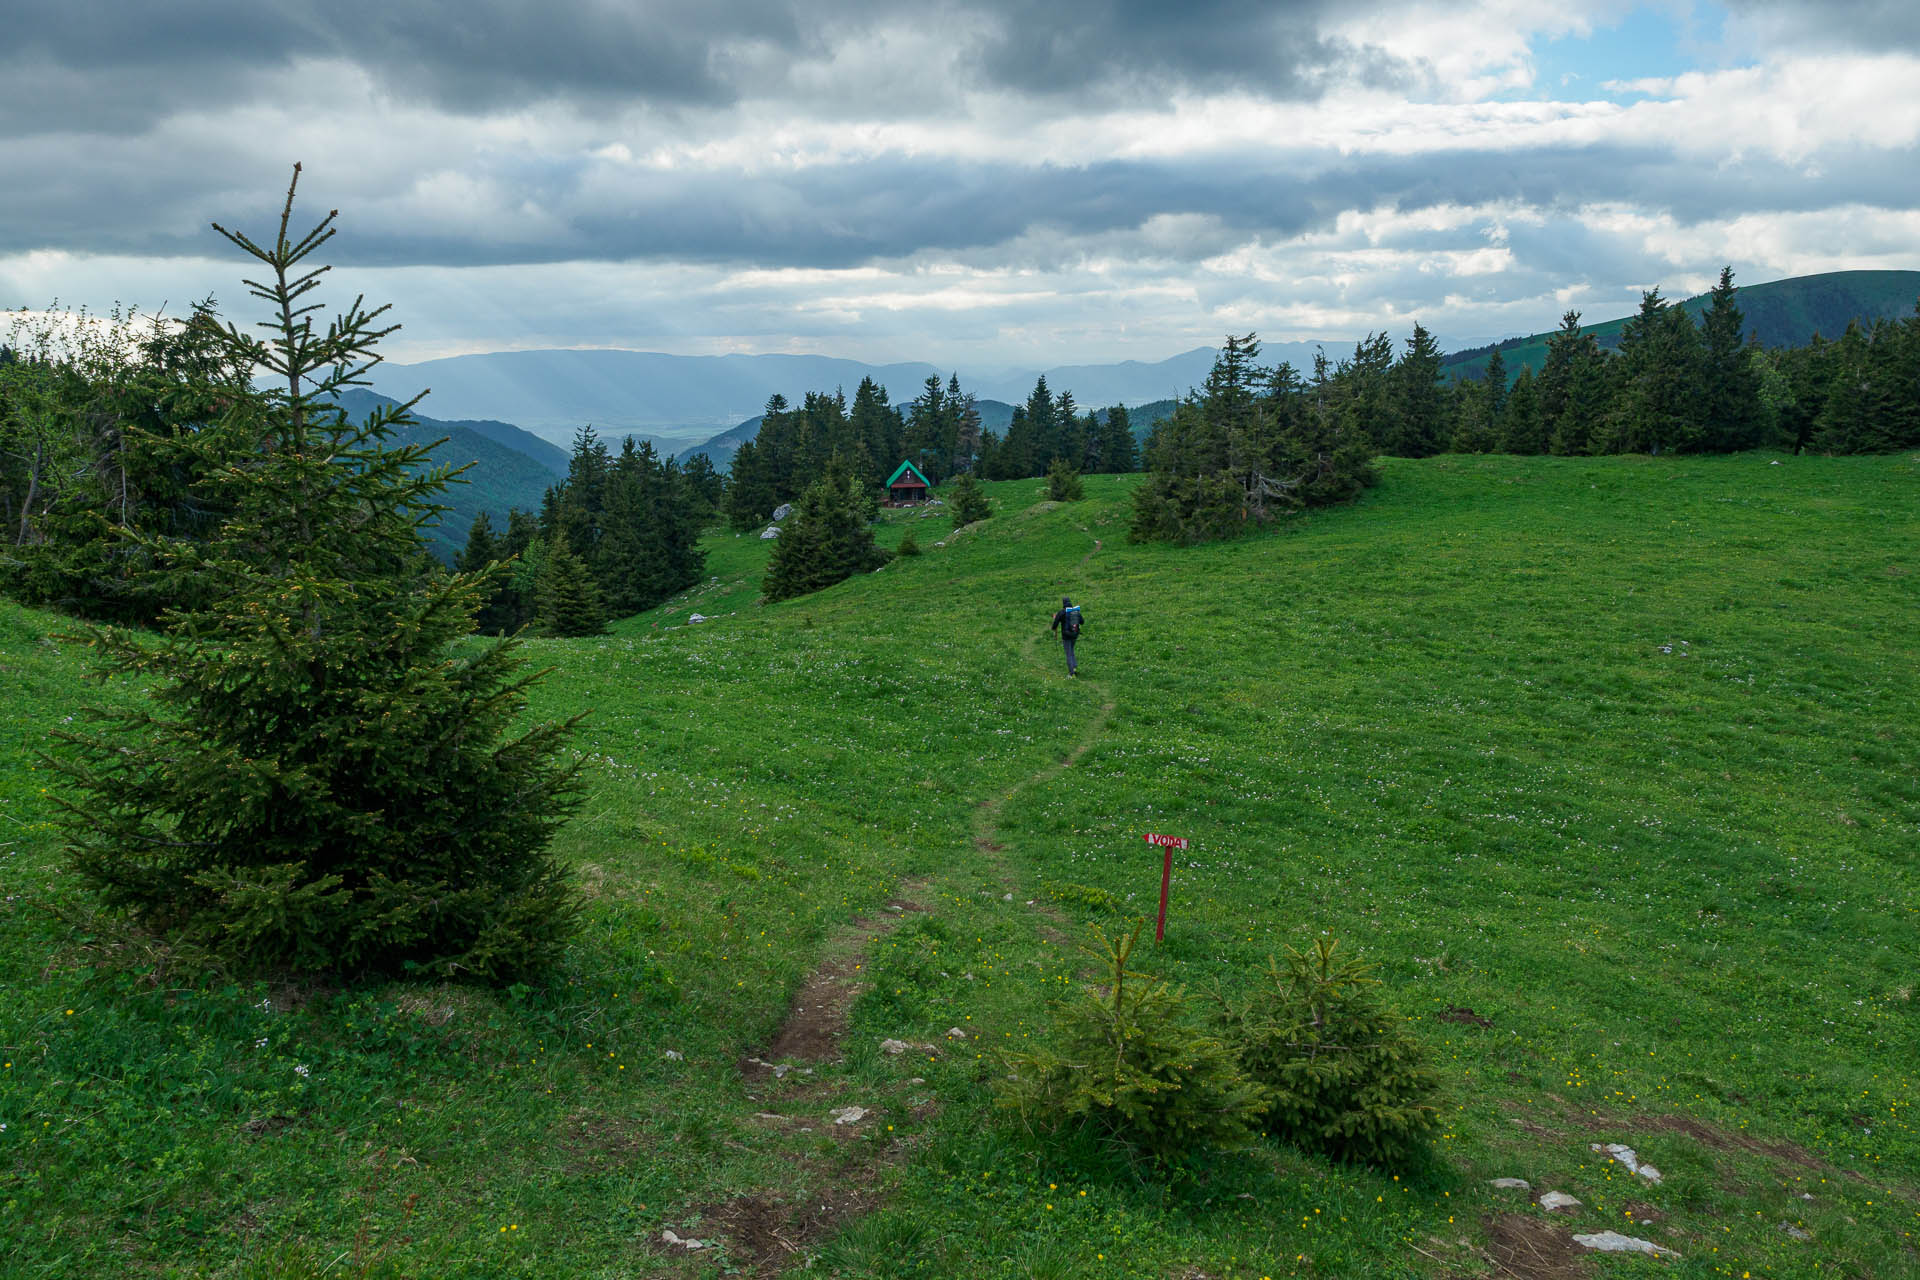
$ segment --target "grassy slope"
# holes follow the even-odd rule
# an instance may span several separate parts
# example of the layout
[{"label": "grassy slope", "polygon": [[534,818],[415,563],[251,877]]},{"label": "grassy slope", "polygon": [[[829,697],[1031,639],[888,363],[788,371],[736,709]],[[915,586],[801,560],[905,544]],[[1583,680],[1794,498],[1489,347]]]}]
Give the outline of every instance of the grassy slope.
[{"label": "grassy slope", "polygon": [[[582,733],[591,797],[562,840],[590,893],[586,933],[552,987],[498,995],[406,984],[342,993],[85,976],[110,934],[36,909],[74,907],[23,751],[83,700],[73,648],[45,642],[46,618],[0,605],[0,670],[16,713],[0,725],[0,1046],[0,1260],[8,1274],[304,1275],[341,1256],[339,1274],[712,1275],[650,1247],[662,1228],[709,1236],[715,1210],[753,1189],[795,1194],[877,1179],[892,1199],[821,1246],[823,1268],[875,1275],[1472,1275],[1493,1176],[1519,1175],[1581,1196],[1580,1231],[1617,1226],[1682,1250],[1679,1275],[1896,1274],[1915,1260],[1914,1002],[1920,633],[1916,459],[1786,459],[1446,459],[1394,464],[1364,503],[1243,544],[1184,551],[1124,544],[1126,478],[1089,477],[1087,503],[1050,509],[1030,482],[990,486],[1002,514],[940,549],[941,519],[917,524],[926,554],[810,599],[757,607],[758,539],[715,538],[705,587],[594,642],[536,642],[544,713],[596,708]],[[1192,836],[1159,969],[1185,981],[1234,987],[1272,950],[1328,929],[1373,957],[1449,1077],[1448,1122],[1430,1169],[1345,1171],[1274,1146],[1220,1162],[1194,1187],[1158,1191],[1079,1153],[1047,1154],[986,1111],[991,1058],[883,1059],[877,1038],[933,1039],[955,1024],[1002,1045],[1034,1033],[1079,966],[1027,898],[1078,928],[1097,887],[1146,909],[1158,875],[1145,830]],[[748,1099],[732,1064],[765,1042],[831,932],[917,875],[930,910],[875,946],[845,1065],[785,1091]],[[824,1114],[829,1096],[877,1107],[861,1138],[773,1134],[757,1113]],[[1063,590],[1087,605],[1082,681],[1067,683],[1041,630]],[[1626,1140],[1668,1173],[1662,1188],[1627,1188],[1586,1143]],[[997,855],[973,847],[978,802],[1001,798]],[[1666,1128],[1677,1114],[1714,1127],[1718,1150]],[[1436,1018],[1458,1006],[1492,1020],[1484,1029]],[[1085,742],[1076,767],[1022,787]]]}]

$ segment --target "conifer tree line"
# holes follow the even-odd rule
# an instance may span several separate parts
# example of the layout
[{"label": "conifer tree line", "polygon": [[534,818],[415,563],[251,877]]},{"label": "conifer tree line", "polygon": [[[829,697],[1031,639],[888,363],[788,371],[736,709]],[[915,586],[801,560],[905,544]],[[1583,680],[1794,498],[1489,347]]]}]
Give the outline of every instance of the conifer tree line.
[{"label": "conifer tree line", "polygon": [[987,480],[1006,480],[1045,476],[1059,463],[1075,473],[1123,473],[1137,470],[1137,450],[1126,407],[1113,405],[1103,415],[1079,410],[1070,390],[1053,395],[1042,375],[1024,404],[1015,406],[1004,438],[988,431],[981,439],[977,473]]},{"label": "conifer tree line", "polygon": [[0,591],[31,604],[56,606],[81,616],[122,623],[150,624],[166,606],[192,606],[211,588],[205,582],[160,583],[145,536],[166,542],[199,540],[209,535],[229,512],[229,496],[210,481],[221,468],[246,456],[255,443],[225,428],[225,414],[252,393],[248,370],[217,338],[211,300],[195,307],[187,323],[167,323],[126,314],[47,313],[33,329],[17,322],[0,351]]},{"label": "conifer tree line", "polygon": [[456,567],[475,574],[497,560],[512,564],[488,596],[477,620],[481,630],[506,635],[528,625],[556,637],[601,634],[608,618],[628,616],[654,606],[699,581],[705,563],[697,538],[714,514],[721,491],[720,478],[703,456],[684,469],[646,443],[626,437],[616,458],[589,425],[576,434],[566,478],[547,491],[538,520],[520,511],[509,512],[506,530],[496,533],[486,512],[477,516]]},{"label": "conifer tree line", "polygon": [[863,378],[850,407],[842,392],[808,392],[797,410],[779,393],[768,400],[757,435],[736,451],[727,480],[725,507],[731,527],[742,532],[763,526],[778,506],[795,501],[835,460],[847,479],[877,493],[901,461],[912,462],[936,487],[960,475],[992,480],[1040,477],[1062,459],[1077,473],[1129,472],[1137,469],[1136,446],[1126,408],[1117,405],[1103,414],[1079,413],[1069,392],[1054,396],[1041,376],[1026,404],[1015,406],[1005,437],[984,430],[975,397],[951,374],[945,383],[929,375],[919,395],[903,407],[890,404],[887,388]]},{"label": "conifer tree line", "polygon": [[1340,369],[1368,387],[1363,425],[1381,451],[1411,458],[1447,452],[1576,455],[1631,453],[1721,453],[1768,447],[1836,454],[1887,452],[1920,446],[1920,309],[1903,321],[1854,322],[1836,342],[1817,335],[1802,347],[1768,349],[1742,339],[1744,324],[1730,267],[1722,271],[1702,319],[1650,289],[1610,350],[1581,328],[1579,311],[1566,312],[1538,375],[1525,368],[1510,380],[1500,347],[1493,348],[1482,378],[1444,381],[1432,340],[1419,325],[1396,361],[1386,334],[1368,336]]},{"label": "conifer tree line", "polygon": [[1136,541],[1200,542],[1229,537],[1288,511],[1346,501],[1374,482],[1375,441],[1365,425],[1381,415],[1390,388],[1385,378],[1364,374],[1348,361],[1334,368],[1319,354],[1311,382],[1304,381],[1288,362],[1271,369],[1258,364],[1260,345],[1255,334],[1229,335],[1203,387],[1186,397],[1170,416],[1156,423],[1146,442],[1148,478],[1135,492],[1130,537]]}]

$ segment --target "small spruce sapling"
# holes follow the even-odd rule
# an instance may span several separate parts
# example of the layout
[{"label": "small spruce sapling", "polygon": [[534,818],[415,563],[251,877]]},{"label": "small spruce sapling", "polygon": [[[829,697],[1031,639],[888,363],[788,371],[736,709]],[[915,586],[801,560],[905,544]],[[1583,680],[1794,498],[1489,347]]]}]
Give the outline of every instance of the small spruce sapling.
[{"label": "small spruce sapling", "polygon": [[959,477],[951,486],[948,499],[952,514],[955,529],[990,517],[992,513],[991,504],[984,491],[972,475],[968,474]]},{"label": "small spruce sapling", "polygon": [[1340,1159],[1379,1165],[1397,1164],[1411,1156],[1435,1125],[1438,1081],[1421,1046],[1379,996],[1379,982],[1358,958],[1338,955],[1335,940],[1322,936],[1306,954],[1288,949],[1284,966],[1269,960],[1265,988],[1240,1006],[1221,1002],[1221,1033],[1237,1050],[1241,1067],[1267,1092],[1267,1125],[1274,1135]]},{"label": "small spruce sapling", "polygon": [[1084,487],[1078,471],[1063,458],[1055,458],[1047,473],[1047,490],[1049,499],[1056,502],[1077,501],[1084,497]]},{"label": "small spruce sapling", "polygon": [[1005,1058],[1010,1074],[1001,1087],[1001,1104],[1017,1111],[1028,1124],[1044,1131],[1085,1124],[1163,1164],[1174,1163],[1209,1148],[1242,1146],[1251,1139],[1263,1102],[1260,1088],[1241,1072],[1228,1045],[1197,1027],[1189,1017],[1190,1002],[1183,989],[1127,967],[1145,923],[1117,941],[1095,927],[1095,945],[1082,948],[1103,970],[1104,984],[1062,1004],[1057,1012],[1052,1042]]}]

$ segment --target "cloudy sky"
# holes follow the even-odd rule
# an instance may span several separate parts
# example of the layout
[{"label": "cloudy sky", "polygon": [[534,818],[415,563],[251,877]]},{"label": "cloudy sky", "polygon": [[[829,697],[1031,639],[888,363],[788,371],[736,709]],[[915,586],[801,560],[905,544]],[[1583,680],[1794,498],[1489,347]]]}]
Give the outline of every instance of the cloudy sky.
[{"label": "cloudy sky", "polygon": [[792,351],[965,366],[1157,359],[1251,328],[1270,340],[1347,339],[1414,321],[1461,341],[1550,327],[1569,305],[1597,320],[1628,312],[1645,286],[1696,293],[1728,262],[1743,282],[1856,267],[1920,268],[1920,5],[1908,0],[1586,2],[1471,0],[1366,5],[1325,0],[561,0],[329,0],[14,0],[0,40],[0,306],[184,304],[209,292],[242,314],[241,264],[207,223],[267,232],[297,159],[306,211],[341,210],[335,291],[395,303],[393,359],[542,346],[611,346],[688,353]]}]

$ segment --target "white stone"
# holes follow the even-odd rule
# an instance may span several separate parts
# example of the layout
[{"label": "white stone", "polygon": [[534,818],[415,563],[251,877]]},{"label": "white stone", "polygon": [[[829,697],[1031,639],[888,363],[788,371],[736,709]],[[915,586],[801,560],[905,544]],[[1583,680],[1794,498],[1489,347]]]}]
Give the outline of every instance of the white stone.
[{"label": "white stone", "polygon": [[684,1060],[684,1055],[680,1051],[669,1049],[664,1052],[663,1057],[668,1060],[675,1061],[680,1061]]},{"label": "white stone", "polygon": [[792,504],[782,504],[773,511],[771,519],[776,522],[783,520],[789,516],[793,510]]},{"label": "white stone", "polygon": [[881,1040],[880,1047],[887,1054],[897,1056],[906,1052],[912,1047],[909,1043],[900,1040],[890,1038]]},{"label": "white stone", "polygon": [[1506,1189],[1524,1191],[1531,1191],[1530,1183],[1523,1179],[1503,1177],[1490,1180],[1489,1185],[1497,1189]]},{"label": "white stone", "polygon": [[692,613],[689,618],[689,624],[692,625],[703,623],[711,619],[698,613]]},{"label": "white stone", "polygon": [[663,1242],[670,1246],[677,1246],[691,1251],[704,1249],[708,1247],[706,1242],[700,1240],[680,1237],[671,1230],[663,1230],[662,1235]]},{"label": "white stone", "polygon": [[777,539],[780,535],[780,530],[777,526],[771,525],[764,530],[760,536],[761,540]]},{"label": "white stone", "polygon": [[1575,1243],[1589,1249],[1607,1252],[1636,1252],[1658,1257],[1680,1257],[1676,1252],[1640,1238],[1628,1237],[1612,1230],[1593,1234],[1577,1234],[1572,1237]]},{"label": "white stone", "polygon": [[968,1038],[967,1032],[956,1026],[949,1029],[946,1034],[948,1038],[963,1040]]},{"label": "white stone", "polygon": [[1793,1224],[1783,1222],[1779,1224],[1780,1230],[1793,1239],[1802,1241],[1811,1240],[1811,1235],[1807,1231]]},{"label": "white stone", "polygon": [[1608,1144],[1594,1143],[1589,1145],[1592,1151],[1603,1153],[1624,1166],[1629,1172],[1637,1175],[1656,1185],[1661,1183],[1663,1179],[1661,1172],[1655,1167],[1641,1162],[1632,1148],[1619,1144]]},{"label": "white stone", "polygon": [[1570,1194],[1551,1190],[1541,1195],[1538,1201],[1541,1208],[1550,1212],[1575,1209],[1582,1206],[1582,1202]]},{"label": "white stone", "polygon": [[857,1106],[850,1106],[834,1110],[830,1114],[836,1125],[847,1125],[856,1124],[868,1114],[867,1109]]}]

